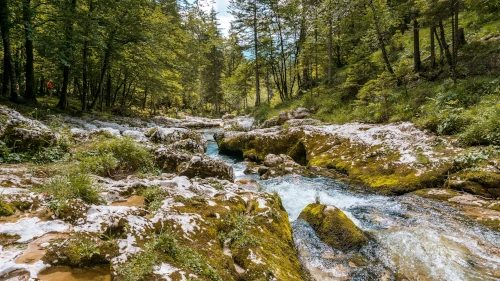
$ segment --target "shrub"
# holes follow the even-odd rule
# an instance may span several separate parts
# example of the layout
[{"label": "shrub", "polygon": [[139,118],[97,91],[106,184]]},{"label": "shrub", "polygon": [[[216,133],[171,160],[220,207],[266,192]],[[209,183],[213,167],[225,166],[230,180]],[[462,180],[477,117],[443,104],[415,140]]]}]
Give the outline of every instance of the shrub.
[{"label": "shrub", "polygon": [[[83,162],[82,166],[89,169],[93,172],[104,173],[111,173],[116,174],[119,172],[127,173],[142,172],[146,173],[155,171],[153,156],[151,152],[141,145],[126,136],[125,138],[119,139],[115,138],[102,140],[93,144],[88,151],[80,152],[77,156],[78,159]],[[91,161],[98,161],[92,165]]]},{"label": "shrub", "polygon": [[61,243],[54,243],[48,250],[43,259],[47,263],[59,265],[65,265],[73,267],[79,267],[79,268],[105,264],[109,264],[111,258],[117,255],[118,251],[118,246],[116,243],[108,241],[101,241],[99,238],[85,234],[79,233]]},{"label": "shrub", "polygon": [[94,173],[103,176],[111,176],[118,167],[120,162],[110,153],[105,153],[105,154],[87,157],[83,158],[79,164],[80,169],[85,172]]},{"label": "shrub", "polygon": [[100,189],[88,174],[77,171],[72,171],[67,175],[56,176],[45,183],[37,189],[41,192],[45,192],[54,197],[54,199],[62,202],[71,199],[80,199],[89,204],[96,204],[101,202],[101,199],[99,195]]},{"label": "shrub", "polygon": [[162,201],[165,199],[166,195],[166,191],[165,191],[158,186],[152,186],[150,187],[144,188],[139,190],[138,194],[144,197],[144,200],[148,209],[152,211],[156,211],[160,209],[162,205]]},{"label": "shrub", "polygon": [[239,248],[249,246],[255,246],[260,243],[259,239],[250,233],[250,228],[255,224],[253,220],[245,215],[244,213],[227,213],[225,218],[222,221],[222,227],[218,234],[221,243],[224,243],[228,238],[230,241],[230,246],[232,247]]},{"label": "shrub", "polygon": [[143,251],[131,257],[126,263],[122,265],[118,268],[117,273],[120,277],[120,280],[127,281],[134,281],[151,280],[149,277],[153,274],[154,269],[158,262],[158,255],[154,251],[154,244],[148,242],[145,246]]},{"label": "shrub", "polygon": [[471,124],[459,137],[461,143],[468,146],[475,145],[500,145],[500,127],[499,123],[500,117],[500,105],[497,104],[496,106],[485,110],[481,114],[476,116],[475,120]]}]

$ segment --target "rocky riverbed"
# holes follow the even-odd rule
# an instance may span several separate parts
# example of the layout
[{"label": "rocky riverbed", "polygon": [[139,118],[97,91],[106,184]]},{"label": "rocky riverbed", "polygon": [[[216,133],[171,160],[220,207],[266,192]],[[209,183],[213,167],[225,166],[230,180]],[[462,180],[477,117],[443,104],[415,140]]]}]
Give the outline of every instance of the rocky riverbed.
[{"label": "rocky riverbed", "polygon": [[498,150],[494,147],[460,149],[455,141],[430,135],[409,123],[385,125],[348,124],[344,125],[326,125],[307,118],[307,109],[289,113],[264,123],[260,129],[250,117],[227,116],[219,120],[191,117],[183,119],[157,117],[149,121],[127,118],[100,120],[89,117],[50,116],[42,122],[27,118],[15,111],[0,106],[0,162],[0,224],[0,280],[168,280],[497,280],[500,276],[500,219]]}]

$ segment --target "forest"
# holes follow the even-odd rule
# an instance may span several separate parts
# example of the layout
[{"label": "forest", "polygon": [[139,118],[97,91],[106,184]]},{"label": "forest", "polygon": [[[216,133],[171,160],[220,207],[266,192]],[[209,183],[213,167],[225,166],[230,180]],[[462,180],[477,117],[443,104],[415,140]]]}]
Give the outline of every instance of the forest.
[{"label": "forest", "polygon": [[[498,90],[498,14],[500,3],[495,0],[394,0],[389,1],[367,0],[316,1],[296,0],[285,1],[269,0],[231,0],[228,9],[234,18],[226,35],[222,34],[213,3],[204,1],[142,0],[112,1],[73,0],[69,1],[1,0],[1,14],[3,67],[2,76],[2,96],[16,103],[35,103],[39,100],[44,102],[48,93],[47,82],[51,81],[58,108],[85,111],[130,110],[170,113],[180,111],[195,115],[250,111],[262,106],[261,112],[267,113],[267,108],[309,96],[303,103],[316,107],[323,112],[321,118],[339,122],[353,120],[380,122],[410,119],[421,111],[446,111],[446,115],[454,115],[453,110],[428,104],[427,98],[439,99],[438,104],[455,100],[465,109],[485,95]],[[441,115],[427,118],[442,119]],[[454,128],[443,128],[443,132]]]},{"label": "forest", "polygon": [[500,0],[0,0],[1,56],[0,133],[0,280],[94,281],[227,281],[448,280],[453,281],[500,280]]}]

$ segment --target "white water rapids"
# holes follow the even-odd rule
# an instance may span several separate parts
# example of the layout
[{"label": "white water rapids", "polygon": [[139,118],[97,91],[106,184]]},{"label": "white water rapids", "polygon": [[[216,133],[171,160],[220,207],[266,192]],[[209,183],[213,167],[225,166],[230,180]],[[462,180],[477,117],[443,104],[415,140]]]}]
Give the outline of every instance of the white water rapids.
[{"label": "white water rapids", "polygon": [[[283,205],[289,214],[294,233],[294,239],[301,261],[317,280],[449,280],[453,281],[472,280],[500,280],[500,233],[486,229],[460,211],[450,206],[413,195],[395,197],[361,194],[351,191],[349,186],[323,178],[306,178],[299,176],[288,176],[267,180],[260,180],[254,176],[246,176],[243,172],[246,166],[241,160],[219,154],[217,146],[210,134],[204,135],[210,140],[207,151],[209,156],[226,161],[232,165],[237,178],[254,177],[265,191],[278,193],[282,199]],[[296,220],[301,211],[309,204],[315,202],[317,195],[322,203],[333,205],[341,209],[368,235],[372,242],[358,253],[344,254],[332,249],[320,241],[312,230],[306,223]]]}]

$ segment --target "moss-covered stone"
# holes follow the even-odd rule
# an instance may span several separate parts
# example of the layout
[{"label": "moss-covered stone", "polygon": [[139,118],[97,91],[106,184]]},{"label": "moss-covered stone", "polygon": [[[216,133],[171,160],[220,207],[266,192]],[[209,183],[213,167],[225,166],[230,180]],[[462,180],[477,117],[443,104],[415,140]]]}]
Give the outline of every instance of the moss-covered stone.
[{"label": "moss-covered stone", "polygon": [[20,235],[14,234],[16,235],[12,235],[4,233],[0,233],[0,246],[6,246],[14,243],[19,239],[21,238]]},{"label": "moss-covered stone", "polygon": [[[378,141],[371,143],[365,143],[357,138],[341,135],[311,126],[300,126],[287,129],[280,127],[256,130],[249,132],[227,132],[217,135],[217,140],[221,153],[244,156],[251,161],[262,162],[267,154],[285,154],[293,158],[295,162],[312,167],[326,168],[346,177],[353,183],[361,185],[383,194],[403,194],[424,188],[441,187],[452,167],[451,161],[447,158],[441,160],[437,157],[431,160],[427,155],[441,155],[446,156],[450,151],[441,149],[438,144],[434,144],[435,151],[427,152],[426,157],[417,157],[424,154],[420,151],[413,156],[404,155],[407,157],[413,157],[411,161],[401,161],[402,157],[400,151]],[[278,176],[283,173],[276,173],[268,176]],[[416,142],[408,145],[416,145]],[[380,138],[385,138],[381,134]]]},{"label": "moss-covered stone", "polygon": [[368,243],[368,239],[360,229],[339,209],[333,206],[329,206],[321,204],[314,203],[309,205],[303,210],[299,216],[299,218],[307,222],[316,232],[319,238],[326,244],[336,249],[343,251],[359,250],[364,245]]},{"label": "moss-covered stone", "polygon": [[0,216],[7,216],[11,215],[15,212],[15,208],[11,205],[2,200],[0,200]]}]

